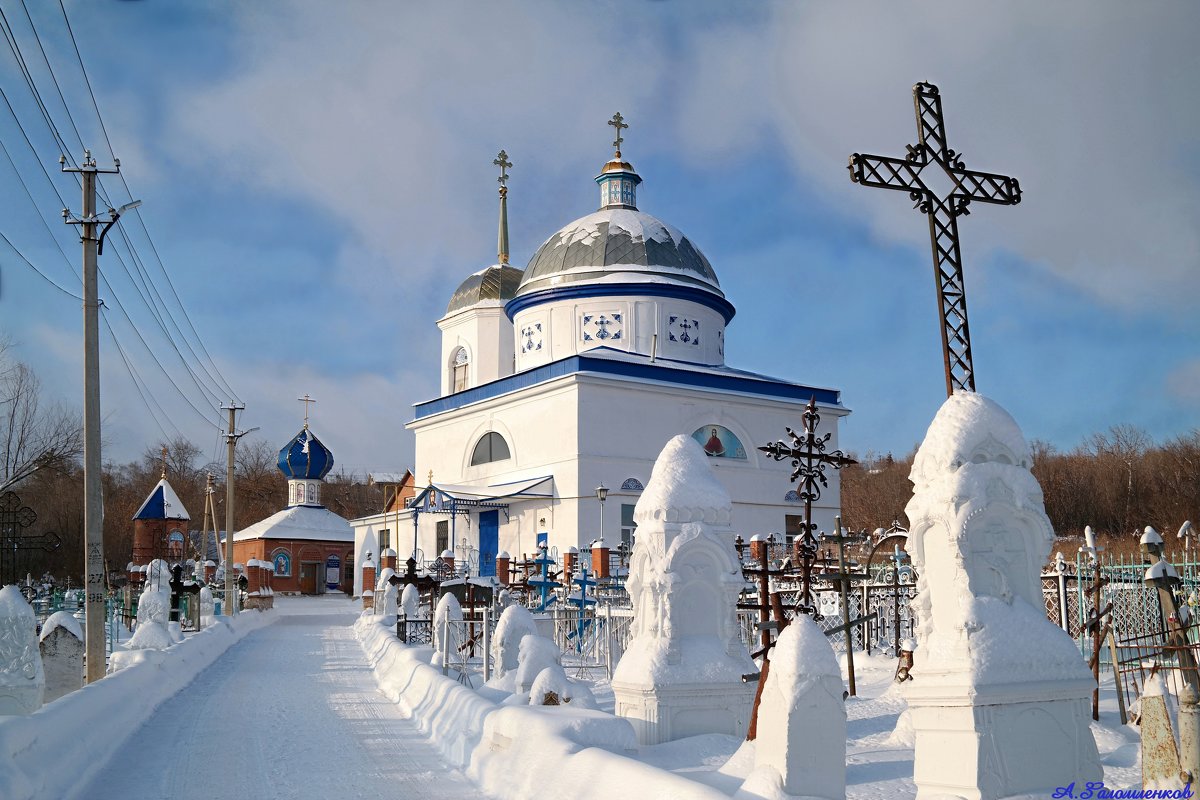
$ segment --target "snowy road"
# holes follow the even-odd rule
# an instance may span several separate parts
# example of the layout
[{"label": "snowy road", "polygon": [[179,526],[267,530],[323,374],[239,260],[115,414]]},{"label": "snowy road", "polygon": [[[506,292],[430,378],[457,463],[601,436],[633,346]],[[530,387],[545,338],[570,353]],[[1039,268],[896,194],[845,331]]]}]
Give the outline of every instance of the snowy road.
[{"label": "snowy road", "polygon": [[192,800],[220,797],[281,798],[476,798],[482,793],[459,773],[449,768],[401,710],[381,695],[350,627],[358,612],[355,605],[340,595],[327,598],[275,598],[280,621],[247,636],[186,688],[160,707],[153,718],[130,738],[80,797],[90,800]]}]

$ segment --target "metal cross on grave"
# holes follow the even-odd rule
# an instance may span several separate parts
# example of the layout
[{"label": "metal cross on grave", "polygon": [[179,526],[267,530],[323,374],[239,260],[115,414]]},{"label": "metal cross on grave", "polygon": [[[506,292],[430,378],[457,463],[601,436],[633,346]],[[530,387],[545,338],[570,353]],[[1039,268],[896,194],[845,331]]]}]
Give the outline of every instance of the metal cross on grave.
[{"label": "metal cross on grave", "polygon": [[1003,175],[967,170],[959,153],[948,147],[939,91],[933,84],[922,82],[914,86],[913,93],[919,140],[919,145],[907,145],[907,155],[902,158],[854,153],[850,157],[849,169],[853,183],[907,192],[917,208],[928,217],[942,327],[942,339],[947,395],[951,396],[956,389],[974,391],[975,385],[957,221],[957,217],[967,215],[972,201],[1014,206],[1021,201],[1021,191],[1017,180]]},{"label": "metal cross on grave", "polygon": [[620,146],[623,141],[621,133],[622,129],[628,129],[630,126],[624,123],[622,114],[618,111],[607,124],[615,128],[616,133],[616,137],[613,143],[615,150],[615,155],[618,160],[621,156]]},{"label": "metal cross on grave", "polygon": [[37,519],[37,514],[32,508],[22,505],[19,496],[12,492],[5,492],[0,497],[0,584],[16,584],[23,569],[18,560],[31,551],[40,549],[46,552],[52,552],[61,546],[61,539],[56,532],[47,532],[33,536],[26,535],[22,532],[33,525]]},{"label": "metal cross on grave", "polygon": [[813,397],[808,403],[803,414],[804,426],[800,436],[789,427],[784,427],[791,440],[790,445],[781,440],[756,448],[778,462],[790,458],[793,469],[790,480],[799,480],[797,495],[804,502],[804,515],[800,535],[814,538],[814,559],[816,525],[812,520],[812,503],[820,498],[822,488],[828,488],[827,467],[837,470],[859,462],[836,450],[825,452],[831,433],[818,436],[816,432],[820,422],[820,417]]}]

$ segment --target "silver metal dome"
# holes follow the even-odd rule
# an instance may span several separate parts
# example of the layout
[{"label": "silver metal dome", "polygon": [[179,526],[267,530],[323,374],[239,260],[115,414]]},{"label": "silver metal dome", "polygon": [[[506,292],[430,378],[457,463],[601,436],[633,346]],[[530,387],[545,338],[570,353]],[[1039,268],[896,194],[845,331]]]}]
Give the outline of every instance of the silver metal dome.
[{"label": "silver metal dome", "polygon": [[506,301],[513,298],[521,281],[523,273],[521,269],[505,264],[497,264],[468,276],[455,291],[451,298],[446,311],[447,315],[471,307],[483,301]]},{"label": "silver metal dome", "polygon": [[516,293],[518,297],[546,288],[600,279],[620,274],[624,279],[635,278],[638,273],[706,288],[723,298],[717,277],[706,257],[677,229],[646,213],[627,208],[605,208],[570,223],[551,236],[531,258]]}]

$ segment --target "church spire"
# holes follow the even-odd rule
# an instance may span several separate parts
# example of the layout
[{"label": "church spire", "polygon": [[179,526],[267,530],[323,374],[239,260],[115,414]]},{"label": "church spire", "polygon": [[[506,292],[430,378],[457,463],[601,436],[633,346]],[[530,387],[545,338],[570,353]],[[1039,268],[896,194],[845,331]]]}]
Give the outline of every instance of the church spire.
[{"label": "church spire", "polygon": [[498,237],[498,260],[501,265],[507,265],[509,261],[509,248],[507,210],[507,189],[506,182],[508,178],[507,169],[513,166],[509,160],[505,150],[501,150],[492,164],[500,167],[501,173],[498,179],[500,186],[499,191],[500,203]]},{"label": "church spire", "polygon": [[631,164],[623,160],[620,146],[624,140],[622,130],[630,128],[619,111],[606,123],[615,129],[616,135],[613,142],[614,152],[613,158],[605,164],[600,175],[595,178],[601,189],[601,209],[629,209],[636,210],[636,187],[642,180],[634,170]]}]

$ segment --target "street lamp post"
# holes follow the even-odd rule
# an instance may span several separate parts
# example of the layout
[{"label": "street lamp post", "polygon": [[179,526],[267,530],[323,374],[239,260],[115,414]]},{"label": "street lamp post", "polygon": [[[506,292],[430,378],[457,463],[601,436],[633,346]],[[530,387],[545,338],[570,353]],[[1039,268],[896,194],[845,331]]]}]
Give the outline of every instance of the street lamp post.
[{"label": "street lamp post", "polygon": [[605,501],[608,495],[609,490],[602,482],[595,490],[595,494],[599,502],[600,512],[600,524],[599,539],[604,540],[604,513]]}]

